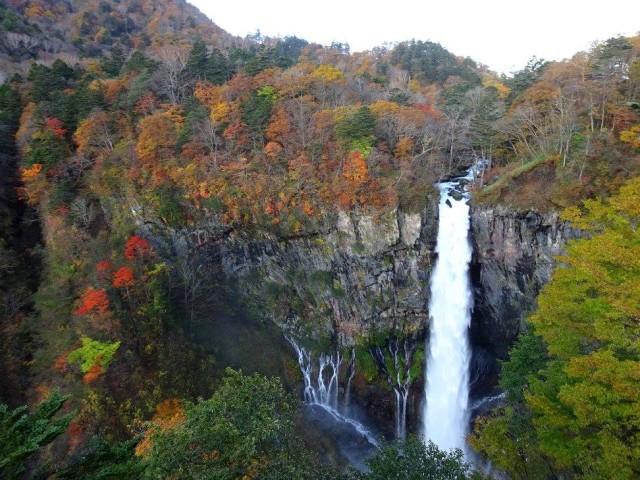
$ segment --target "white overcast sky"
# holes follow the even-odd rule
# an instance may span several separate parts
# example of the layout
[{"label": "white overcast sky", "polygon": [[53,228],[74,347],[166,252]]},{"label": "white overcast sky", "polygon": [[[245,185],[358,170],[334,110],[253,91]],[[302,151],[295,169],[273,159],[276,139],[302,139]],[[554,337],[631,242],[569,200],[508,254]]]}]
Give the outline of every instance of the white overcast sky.
[{"label": "white overcast sky", "polygon": [[549,60],[561,60],[589,47],[593,41],[606,39],[618,34],[634,35],[640,31],[640,0],[437,0],[318,0],[314,2],[299,0],[189,0],[221,27],[232,34],[243,37],[259,29],[264,36],[294,36],[328,46],[332,41],[349,43],[352,52],[367,50],[384,43],[414,39],[436,41],[456,55],[468,56],[498,72],[508,73],[522,68],[534,55]]}]

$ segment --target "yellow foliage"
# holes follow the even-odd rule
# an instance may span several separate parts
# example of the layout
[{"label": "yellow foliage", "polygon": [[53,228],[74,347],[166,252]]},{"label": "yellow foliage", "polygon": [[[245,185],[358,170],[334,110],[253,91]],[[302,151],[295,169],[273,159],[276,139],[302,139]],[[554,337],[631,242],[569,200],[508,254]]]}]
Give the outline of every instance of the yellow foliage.
[{"label": "yellow foliage", "polygon": [[43,199],[49,188],[49,183],[45,175],[40,174],[44,165],[37,163],[22,171],[22,179],[24,183],[24,187],[21,187],[18,191],[18,195],[20,199],[26,201],[29,205],[34,206],[38,205]]},{"label": "yellow foliage", "polygon": [[226,102],[222,102],[216,104],[211,107],[211,112],[210,116],[211,120],[212,120],[218,124],[222,124],[226,121],[231,110],[230,104]]},{"label": "yellow foliage", "polygon": [[355,113],[358,108],[356,105],[350,105],[346,106],[342,106],[338,107],[331,111],[327,110],[318,112],[319,115],[324,112],[328,112],[328,113],[332,118],[333,122],[338,123],[342,120],[351,116]]},{"label": "yellow foliage", "polygon": [[640,125],[636,125],[627,130],[620,132],[620,141],[631,144],[632,148],[640,149]]},{"label": "yellow foliage", "polygon": [[174,104],[168,106],[167,110],[165,110],[161,115],[168,119],[173,123],[174,123],[177,130],[183,125],[184,121],[184,108],[180,105],[172,105]]},{"label": "yellow foliage", "polygon": [[422,87],[419,81],[415,79],[411,79],[410,81],[409,79],[408,86],[409,90],[415,93],[420,92],[420,91]]},{"label": "yellow foliage", "polygon": [[383,117],[399,111],[400,107],[397,103],[389,101],[383,100],[378,100],[370,105],[369,104],[369,108],[374,115],[379,119]]},{"label": "yellow foliage", "polygon": [[337,68],[330,65],[324,64],[319,66],[313,71],[311,75],[315,77],[323,80],[328,83],[335,82],[344,78],[343,73]]},{"label": "yellow foliage", "polygon": [[107,33],[107,31],[105,27],[100,27],[100,28],[93,38],[94,42],[98,43],[102,43]]},{"label": "yellow foliage", "polygon": [[510,93],[510,89],[499,80],[491,75],[485,75],[482,82],[485,87],[494,87],[498,92],[498,94],[501,99],[505,99]]}]

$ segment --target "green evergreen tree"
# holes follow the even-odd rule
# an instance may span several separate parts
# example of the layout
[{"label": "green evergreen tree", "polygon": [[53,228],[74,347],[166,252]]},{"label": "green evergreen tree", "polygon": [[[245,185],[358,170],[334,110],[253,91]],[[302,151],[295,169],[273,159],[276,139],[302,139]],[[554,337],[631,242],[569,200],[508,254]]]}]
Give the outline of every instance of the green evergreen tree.
[{"label": "green evergreen tree", "polygon": [[26,406],[11,410],[5,405],[0,405],[0,477],[11,479],[18,478],[25,468],[25,461],[42,447],[50,443],[66,430],[74,414],[70,413],[62,416],[56,415],[69,397],[63,395],[58,392],[53,392],[50,397],[39,405],[33,412],[29,412]]}]

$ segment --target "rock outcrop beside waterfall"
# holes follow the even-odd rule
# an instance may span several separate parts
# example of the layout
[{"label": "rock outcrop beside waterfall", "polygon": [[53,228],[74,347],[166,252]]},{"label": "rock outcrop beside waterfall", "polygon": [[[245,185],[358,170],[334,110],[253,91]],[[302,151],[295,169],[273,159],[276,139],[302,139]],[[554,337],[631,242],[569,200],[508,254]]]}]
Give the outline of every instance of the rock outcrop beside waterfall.
[{"label": "rock outcrop beside waterfall", "polygon": [[565,222],[560,221],[557,213],[542,214],[534,212],[516,212],[500,206],[473,208],[471,212],[471,236],[474,251],[472,271],[475,294],[474,320],[472,324],[472,343],[486,348],[499,358],[506,358],[508,350],[522,328],[523,317],[535,307],[536,298],[542,286],[550,280],[555,263],[554,258],[562,253],[567,240],[579,236],[580,232],[572,228]]},{"label": "rock outcrop beside waterfall", "polygon": [[[384,331],[398,325],[411,331],[425,328],[428,317],[429,285],[437,232],[437,202],[434,198],[421,213],[410,213],[394,210],[378,215],[338,212],[334,228],[284,239],[262,234],[257,236],[222,228],[214,223],[183,231],[174,231],[141,222],[140,226],[170,250],[179,255],[196,252],[200,260],[208,262],[210,271],[224,280],[236,284],[239,295],[256,299],[266,315],[285,328],[305,324],[316,330],[314,336],[331,336],[344,345],[353,345],[355,337],[371,329]],[[474,288],[474,316],[472,324],[472,343],[488,347],[503,359],[520,330],[523,316],[534,307],[539,289],[550,279],[555,257],[562,252],[565,241],[580,234],[558,218],[557,213],[517,212],[500,206],[490,207],[472,207],[470,237],[473,244],[472,281]]]},{"label": "rock outcrop beside waterfall", "polygon": [[397,326],[408,332],[418,332],[425,327],[427,319],[428,285],[436,233],[436,215],[434,206],[419,213],[410,213],[394,210],[378,215],[338,213],[336,225],[328,231],[281,239],[264,235],[256,236],[204,228],[189,233],[173,232],[172,250],[198,251],[201,258],[214,266],[213,270],[224,282],[237,284],[238,294],[252,301],[263,313],[286,331],[308,337],[337,339],[340,346],[354,345],[356,337],[373,330],[384,331]]}]

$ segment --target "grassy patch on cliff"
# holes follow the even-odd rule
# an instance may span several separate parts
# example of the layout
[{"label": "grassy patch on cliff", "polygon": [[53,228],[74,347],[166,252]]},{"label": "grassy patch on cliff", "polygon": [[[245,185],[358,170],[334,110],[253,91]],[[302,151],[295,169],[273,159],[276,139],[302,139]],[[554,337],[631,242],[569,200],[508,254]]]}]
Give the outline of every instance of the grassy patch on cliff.
[{"label": "grassy patch on cliff", "polygon": [[489,204],[499,202],[506,192],[502,192],[508,187],[511,187],[516,180],[523,175],[532,171],[545,162],[546,157],[538,157],[530,161],[522,164],[517,164],[513,163],[501,168],[494,169],[494,173],[488,171],[487,175],[490,179],[495,177],[495,181],[474,192],[473,197],[474,202],[481,204]]},{"label": "grassy patch on cliff", "polygon": [[561,210],[569,206],[579,203],[583,196],[589,196],[589,185],[569,178],[558,168],[556,157],[539,157],[523,164],[511,164],[494,169],[485,175],[491,183],[473,192],[472,199],[475,205],[489,205],[500,204],[520,211],[531,210],[542,212]]}]

